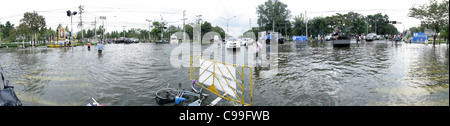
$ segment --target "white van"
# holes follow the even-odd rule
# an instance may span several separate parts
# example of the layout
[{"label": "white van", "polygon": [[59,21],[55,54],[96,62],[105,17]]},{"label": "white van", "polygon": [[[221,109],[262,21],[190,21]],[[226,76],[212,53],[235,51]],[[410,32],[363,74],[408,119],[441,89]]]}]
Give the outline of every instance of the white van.
[{"label": "white van", "polygon": [[174,35],[173,34],[170,38],[170,43],[178,43],[178,40],[176,36]]}]

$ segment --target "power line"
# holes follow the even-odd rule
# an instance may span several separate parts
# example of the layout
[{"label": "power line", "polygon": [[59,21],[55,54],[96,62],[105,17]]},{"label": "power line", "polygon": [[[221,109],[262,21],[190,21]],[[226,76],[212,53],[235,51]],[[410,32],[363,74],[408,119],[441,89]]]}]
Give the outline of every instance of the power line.
[{"label": "power line", "polygon": [[152,11],[136,10],[125,10],[127,11],[122,10],[118,11],[120,10],[100,10],[98,11],[89,11],[89,13],[116,13],[120,12],[131,13],[141,12],[142,13],[150,13],[165,14],[181,14],[179,13],[168,12],[160,11]]},{"label": "power line", "polygon": [[74,8],[57,8],[59,9],[54,9],[39,11],[39,10],[35,12],[37,12],[51,13],[54,12],[62,12],[66,10],[72,9]]},{"label": "power line", "polygon": [[5,17],[1,17],[0,19],[3,19],[1,20],[5,19],[9,19],[10,18],[22,16],[24,14],[16,14],[18,15],[13,15]]},{"label": "power line", "polygon": [[127,10],[136,10],[152,12],[156,11],[160,11],[174,13],[181,14],[182,9],[166,8],[151,7],[149,8],[148,6],[142,7],[141,8],[138,6],[129,7],[119,6],[88,6],[90,7],[103,9],[110,10],[118,10],[122,11]]},{"label": "power line", "polygon": [[[42,13],[56,13],[54,12],[60,13],[64,13],[64,10],[71,9],[73,8],[58,8],[58,9],[42,10],[35,11],[33,12]],[[0,19],[6,19],[16,17],[22,16],[24,14],[22,13],[20,14],[18,14],[5,17],[1,17]]]}]

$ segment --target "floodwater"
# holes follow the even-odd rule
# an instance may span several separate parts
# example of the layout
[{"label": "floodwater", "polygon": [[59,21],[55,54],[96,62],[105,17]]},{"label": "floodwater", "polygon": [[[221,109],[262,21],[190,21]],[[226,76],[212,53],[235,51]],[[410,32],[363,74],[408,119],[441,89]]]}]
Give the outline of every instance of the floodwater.
[{"label": "floodwater", "polygon": [[[278,47],[278,71],[275,77],[262,77],[260,73],[266,69],[253,66],[253,106],[400,106],[449,106],[449,46],[445,44],[435,45],[396,43],[380,41],[357,43],[353,41],[350,47],[336,48],[329,42],[320,42],[302,43],[288,42]],[[183,88],[189,89],[189,67],[175,68],[170,63],[170,53],[179,45],[171,44],[137,43],[139,44],[106,44],[102,55],[98,55],[96,45],[89,51],[86,46],[82,46],[71,48],[47,48],[41,47],[24,49],[8,48],[0,48],[0,65],[4,70],[5,76],[15,88],[16,94],[25,106],[83,106],[93,97],[99,102],[107,106],[158,106],[155,99],[155,92],[162,88],[168,87],[178,88],[178,83],[183,83]],[[235,55],[246,52],[247,48],[243,47],[235,51],[226,50],[227,54]],[[211,102],[215,97],[210,96],[205,102]],[[210,45],[203,45],[202,49],[206,49]],[[251,49],[252,45],[247,49]]]}]

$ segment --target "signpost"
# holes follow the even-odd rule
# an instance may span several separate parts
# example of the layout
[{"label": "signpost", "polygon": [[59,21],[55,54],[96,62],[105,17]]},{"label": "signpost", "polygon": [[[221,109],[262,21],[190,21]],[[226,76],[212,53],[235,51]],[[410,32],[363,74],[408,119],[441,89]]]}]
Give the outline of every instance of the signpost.
[{"label": "signpost", "polygon": [[413,33],[413,39],[414,43],[418,42],[422,42],[421,43],[426,41],[427,39],[428,41],[428,35],[424,33]]},{"label": "signpost", "polygon": [[306,41],[307,39],[307,37],[305,36],[293,36],[292,39],[293,37],[293,41]]},{"label": "signpost", "polygon": [[[426,35],[433,37],[436,35],[436,31],[433,29],[425,29],[424,32]],[[433,44],[435,44],[435,40],[433,38]],[[428,40],[428,39],[427,38],[427,40]],[[428,44],[428,43],[427,42],[427,44]]]},{"label": "signpost", "polygon": [[425,29],[424,32],[425,34],[430,35],[428,36],[436,35],[436,31],[432,29]]}]

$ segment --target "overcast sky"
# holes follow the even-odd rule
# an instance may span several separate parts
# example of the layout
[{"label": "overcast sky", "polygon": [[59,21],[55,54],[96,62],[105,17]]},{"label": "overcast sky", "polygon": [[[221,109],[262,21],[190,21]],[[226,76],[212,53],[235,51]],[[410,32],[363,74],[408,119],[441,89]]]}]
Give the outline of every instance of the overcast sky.
[{"label": "overcast sky", "polygon": [[[108,31],[135,28],[148,29],[148,23],[145,19],[154,20],[161,20],[161,15],[168,24],[182,27],[183,10],[186,10],[187,23],[193,23],[196,19],[196,15],[202,15],[202,20],[211,22],[213,26],[220,26],[226,31],[227,22],[219,17],[228,18],[236,16],[236,18],[229,20],[229,35],[237,36],[250,29],[250,19],[252,28],[257,26],[256,19],[257,21],[256,7],[268,0],[94,0],[2,0],[0,10],[0,22],[3,24],[9,21],[18,26],[20,19],[23,18],[23,13],[35,11],[44,16],[48,27],[56,28],[58,24],[71,27],[70,22],[70,18],[66,14],[66,10],[79,11],[77,6],[84,6],[85,13],[82,15],[85,28],[94,28],[93,22],[97,16],[97,27],[102,24],[102,20],[98,20],[98,16],[106,16],[104,23]],[[345,13],[352,11],[365,15],[370,15],[378,13],[388,14],[391,20],[395,20],[404,23],[404,26],[400,24],[395,25],[399,31],[415,26],[419,25],[421,21],[407,16],[409,9],[414,5],[428,4],[429,0],[279,0],[288,5],[288,8],[291,12],[292,17],[307,12],[308,19],[318,16],[330,16],[336,13]],[[73,19],[73,28],[74,32],[81,30],[76,26],[80,22],[79,13]]]}]

